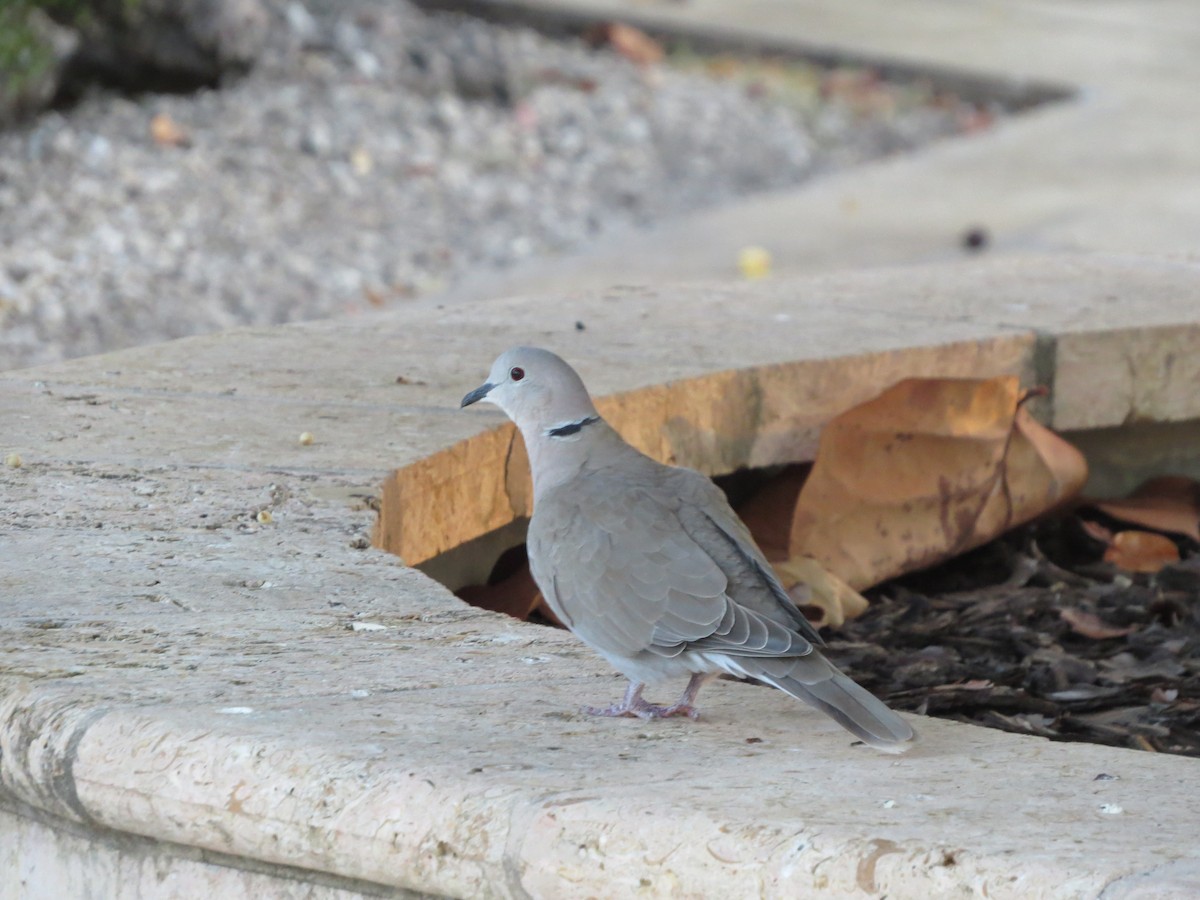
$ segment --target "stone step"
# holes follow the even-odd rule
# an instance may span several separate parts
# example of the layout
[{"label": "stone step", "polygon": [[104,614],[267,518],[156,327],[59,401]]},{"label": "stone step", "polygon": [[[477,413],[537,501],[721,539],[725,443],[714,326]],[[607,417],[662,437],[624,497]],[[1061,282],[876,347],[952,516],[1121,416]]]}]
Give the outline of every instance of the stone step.
[{"label": "stone step", "polygon": [[621,680],[570,635],[466,607],[440,584],[366,542],[376,522],[370,499],[407,477],[399,517],[403,559],[411,564],[513,519],[521,491],[502,477],[509,445],[499,414],[456,408],[501,348],[520,342],[548,345],[576,364],[617,422],[654,453],[715,472],[804,456],[827,417],[906,374],[1014,374],[1052,388],[1041,414],[1059,428],[1104,428],[1134,421],[1183,423],[1200,417],[1200,313],[1195,267],[1150,259],[1001,260],[732,285],[691,284],[448,306],[427,302],[359,319],[232,332],[0,375],[0,450],[19,453],[24,465],[0,470],[0,647],[0,885],[20,885],[15,896],[190,896],[239,892],[261,896],[702,896],[1077,897],[1190,896],[1200,879],[1193,799],[1200,786],[1195,760],[1012,735],[923,718],[919,745],[898,760],[855,747],[837,726],[776,692],[727,681],[711,686],[700,721],[647,723],[584,718],[578,705],[617,696]]}]

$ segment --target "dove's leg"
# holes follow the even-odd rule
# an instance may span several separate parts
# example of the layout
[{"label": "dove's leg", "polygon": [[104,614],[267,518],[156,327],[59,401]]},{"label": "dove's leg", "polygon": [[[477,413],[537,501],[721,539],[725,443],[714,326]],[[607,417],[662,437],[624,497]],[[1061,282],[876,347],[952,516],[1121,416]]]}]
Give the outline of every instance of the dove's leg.
[{"label": "dove's leg", "polygon": [[636,717],[648,719],[685,715],[694,719],[698,717],[699,711],[692,705],[699,690],[712,676],[711,673],[693,674],[687,687],[677,702],[670,706],[659,706],[651,704],[641,696],[645,684],[631,681],[624,697],[620,703],[605,707],[583,707],[584,712],[593,715],[611,717]]},{"label": "dove's leg", "polygon": [[683,693],[675,704],[663,710],[662,715],[667,716],[684,714],[694,719],[699,716],[699,711],[693,704],[700,689],[710,680],[715,677],[715,673],[695,673],[691,677]]},{"label": "dove's leg", "polygon": [[604,707],[584,706],[581,711],[591,715],[610,717],[653,717],[649,711],[656,708],[643,699],[641,695],[646,684],[631,680],[624,697],[620,703]]}]

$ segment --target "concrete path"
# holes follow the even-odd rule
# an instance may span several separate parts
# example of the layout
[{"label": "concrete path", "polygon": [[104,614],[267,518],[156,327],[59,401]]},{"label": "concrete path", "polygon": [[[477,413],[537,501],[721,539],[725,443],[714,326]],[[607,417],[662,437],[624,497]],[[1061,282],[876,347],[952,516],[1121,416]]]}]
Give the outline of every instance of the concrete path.
[{"label": "concrete path", "polygon": [[1033,81],[1063,86],[1073,98],[1004,121],[989,131],[923,148],[919,153],[854,168],[786,192],[743,201],[649,232],[614,237],[582,253],[471,281],[451,292],[455,299],[603,286],[612,283],[736,277],[737,252],[746,245],[762,245],[772,252],[778,274],[960,259],[961,237],[973,225],[987,228],[994,255],[1099,251],[1158,255],[1195,260],[1200,232],[1200,106],[1195,87],[1200,81],[1200,6],[1188,0],[1108,0],[981,0],[969,3],[940,0],[824,2],[820,0],[692,0],[682,3],[629,0],[486,0],[483,6],[527,8],[692,29],[700,33],[737,34],[874,58],[990,76],[1007,86]]},{"label": "concrete path", "polygon": [[1168,424],[1200,417],[1196,268],[1141,260],[992,261],[741,286],[599,291],[562,303],[527,297],[445,309],[430,301],[387,315],[285,328],[234,331],[0,376],[0,435],[23,464],[0,473],[0,897],[283,897],[733,897],[1039,898],[1195,896],[1200,882],[1194,799],[1200,789],[1196,760],[1016,736],[924,718],[918,747],[900,759],[857,748],[834,723],[775,692],[728,681],[710,688],[699,723],[596,720],[577,714],[578,705],[617,696],[621,680],[568,634],[472,609],[399,558],[369,547],[372,495],[416,467],[398,521],[410,564],[514,519],[524,500],[499,414],[456,409],[498,349],[522,340],[550,345],[577,361],[615,422],[651,452],[714,472],[805,457],[824,418],[909,373],[1012,373],[1053,386],[1045,414],[1060,427],[1105,427],[1138,420]]}]

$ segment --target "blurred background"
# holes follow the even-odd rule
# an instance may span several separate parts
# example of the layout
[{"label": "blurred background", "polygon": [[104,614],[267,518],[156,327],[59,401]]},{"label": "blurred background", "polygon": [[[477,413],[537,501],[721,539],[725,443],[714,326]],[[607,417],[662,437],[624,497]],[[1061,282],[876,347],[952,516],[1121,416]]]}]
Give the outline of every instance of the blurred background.
[{"label": "blurred background", "polygon": [[[452,2],[430,9],[395,0],[9,0],[0,9],[0,369],[10,369],[244,324],[268,324],[349,314],[443,294],[468,278],[487,286],[494,273],[574,251],[597,239],[648,229],[749,195],[785,188],[869,160],[900,154],[947,136],[986,132],[1017,103],[902,70],[642,30],[622,21],[534,13],[508,24],[468,14]],[[731,277],[760,277],[770,271],[769,251],[749,245],[721,262]],[[964,223],[964,251],[983,249],[989,235]]]}]

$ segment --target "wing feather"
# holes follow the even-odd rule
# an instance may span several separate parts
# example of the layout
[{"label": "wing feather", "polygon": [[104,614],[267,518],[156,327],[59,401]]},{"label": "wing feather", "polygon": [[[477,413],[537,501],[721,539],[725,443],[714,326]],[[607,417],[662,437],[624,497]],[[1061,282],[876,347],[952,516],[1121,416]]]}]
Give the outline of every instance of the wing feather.
[{"label": "wing feather", "polygon": [[[672,658],[687,649],[758,658],[806,656],[820,640],[791,602],[718,488],[696,473],[666,468],[658,473],[658,484],[596,474],[580,475],[567,490],[552,490],[541,498],[530,526],[529,547],[533,574],[551,607],[579,636],[606,654],[631,657],[641,654]],[[689,481],[662,477],[662,471],[692,475],[709,485],[715,495]]]}]

